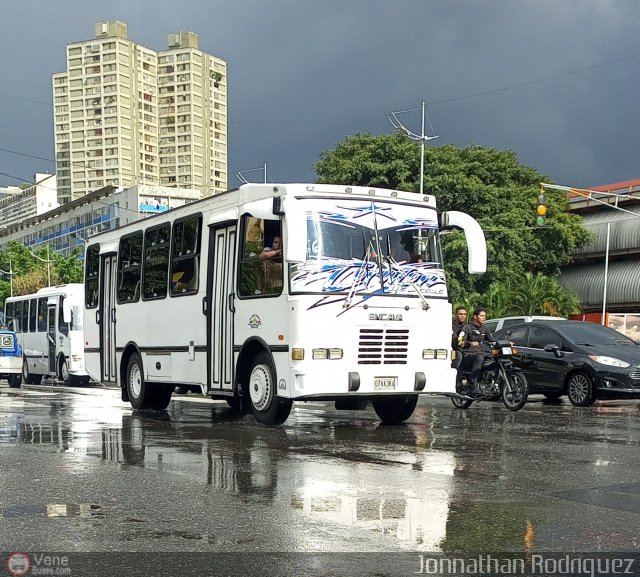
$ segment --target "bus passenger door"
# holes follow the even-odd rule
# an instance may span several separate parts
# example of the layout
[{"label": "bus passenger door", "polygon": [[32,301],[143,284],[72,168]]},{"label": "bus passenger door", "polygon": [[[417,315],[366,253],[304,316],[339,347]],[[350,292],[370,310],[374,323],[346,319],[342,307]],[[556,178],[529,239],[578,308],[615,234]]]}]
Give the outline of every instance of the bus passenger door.
[{"label": "bus passenger door", "polygon": [[210,361],[209,370],[210,377],[209,382],[210,390],[224,390],[231,391],[233,387],[233,313],[235,309],[234,301],[235,297],[233,290],[235,274],[235,250],[237,227],[235,223],[231,226],[217,227],[211,227],[209,238],[209,270],[207,282],[207,300],[208,348]]},{"label": "bus passenger door", "polygon": [[100,294],[101,312],[100,338],[101,344],[101,369],[103,381],[117,383],[116,345],[115,336],[116,312],[115,308],[116,282],[117,277],[116,270],[116,255],[109,254],[103,257],[103,281],[101,284],[101,296]]},{"label": "bus passenger door", "polygon": [[49,302],[47,309],[48,318],[47,323],[48,362],[48,372],[53,375],[57,375],[56,366],[56,339],[57,309],[56,304]]}]

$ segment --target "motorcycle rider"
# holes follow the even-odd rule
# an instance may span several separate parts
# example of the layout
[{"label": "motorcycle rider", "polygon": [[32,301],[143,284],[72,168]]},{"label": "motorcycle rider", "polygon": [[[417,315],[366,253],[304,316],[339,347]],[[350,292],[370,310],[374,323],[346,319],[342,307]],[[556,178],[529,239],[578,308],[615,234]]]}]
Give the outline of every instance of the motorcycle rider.
[{"label": "motorcycle rider", "polygon": [[479,378],[484,359],[482,348],[483,343],[495,340],[492,334],[485,325],[486,319],[486,309],[482,307],[478,307],[473,311],[473,315],[471,323],[467,323],[459,333],[458,338],[459,348],[464,351],[463,361],[458,369],[469,373],[469,384],[474,385]]},{"label": "motorcycle rider", "polygon": [[466,307],[460,306],[455,309],[455,314],[452,320],[452,340],[451,347],[453,351],[456,351],[456,356],[451,365],[452,368],[458,369],[462,361],[462,352],[459,347],[458,338],[459,335],[467,321],[467,312]]}]

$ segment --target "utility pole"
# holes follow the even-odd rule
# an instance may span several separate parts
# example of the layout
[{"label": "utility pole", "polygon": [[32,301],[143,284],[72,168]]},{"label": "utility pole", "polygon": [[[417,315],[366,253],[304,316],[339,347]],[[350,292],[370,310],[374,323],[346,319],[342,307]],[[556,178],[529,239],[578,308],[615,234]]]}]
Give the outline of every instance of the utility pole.
[{"label": "utility pole", "polygon": [[50,267],[52,262],[55,262],[49,258],[49,246],[47,243],[47,259],[44,259],[40,257],[31,251],[29,251],[31,255],[42,262],[43,262],[47,263],[48,281],[48,285],[50,288],[51,284],[51,272]]},{"label": "utility pole", "polygon": [[0,268],[0,273],[7,275],[10,279],[10,296],[13,297],[13,277],[15,273],[12,270],[12,266],[11,259],[9,259],[9,270],[8,272],[1,269]]},{"label": "utility pole", "polygon": [[401,131],[411,139],[421,142],[420,173],[420,195],[424,194],[424,157],[425,145],[427,141],[440,137],[437,135],[429,136],[425,135],[425,119],[428,121],[433,133],[433,128],[426,112],[426,105],[425,101],[422,101],[421,133],[419,134],[412,132],[400,122],[396,115],[403,113],[416,111],[420,109],[415,109],[395,112],[391,112],[387,116],[394,128]]}]

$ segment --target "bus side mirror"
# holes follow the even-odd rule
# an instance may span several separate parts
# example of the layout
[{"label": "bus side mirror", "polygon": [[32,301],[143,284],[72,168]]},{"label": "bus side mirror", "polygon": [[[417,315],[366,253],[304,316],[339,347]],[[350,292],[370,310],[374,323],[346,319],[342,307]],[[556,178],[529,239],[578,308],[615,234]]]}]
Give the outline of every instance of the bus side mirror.
[{"label": "bus side mirror", "polygon": [[300,202],[291,196],[284,199],[284,212],[285,216],[284,220],[285,230],[284,244],[285,260],[291,263],[299,263],[306,262],[307,258],[307,217],[306,212]]},{"label": "bus side mirror", "polygon": [[71,322],[71,313],[70,306],[66,298],[63,302],[62,307],[63,311],[63,320],[66,324]]},{"label": "bus side mirror", "polygon": [[486,272],[487,264],[487,260],[486,241],[482,230],[478,222],[470,216],[464,213],[457,211],[448,211],[440,214],[440,229],[445,230],[454,228],[458,228],[464,230],[468,251],[468,270],[470,274],[481,274]]}]

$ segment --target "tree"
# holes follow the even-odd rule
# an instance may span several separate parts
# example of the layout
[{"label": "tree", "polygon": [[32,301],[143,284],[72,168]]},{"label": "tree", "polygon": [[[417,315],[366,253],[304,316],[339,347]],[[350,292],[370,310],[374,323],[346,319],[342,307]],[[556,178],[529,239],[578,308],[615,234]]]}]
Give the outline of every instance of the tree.
[{"label": "tree", "polygon": [[[566,195],[562,191],[548,190],[549,224],[544,227],[535,227],[535,211],[541,182],[549,180],[534,169],[520,164],[514,152],[498,150],[475,145],[463,148],[447,145],[425,148],[424,190],[436,197],[439,210],[458,210],[468,213],[479,221],[487,237],[488,269],[485,275],[473,276],[466,273],[467,249],[464,236],[459,230],[442,237],[443,253],[452,299],[457,302],[474,293],[485,294],[494,282],[518,281],[526,272],[541,273],[545,276],[557,276],[561,266],[570,262],[574,252],[588,243],[591,237],[578,215],[568,213]],[[347,137],[332,150],[322,152],[315,168],[318,182],[351,185],[377,186],[418,192],[419,188],[420,145],[398,133],[384,135],[357,134]]]},{"label": "tree", "polygon": [[580,304],[576,294],[561,286],[555,278],[548,277],[541,273],[526,273],[522,277],[493,282],[483,296],[473,292],[455,306],[463,306],[472,312],[477,306],[484,306],[487,310],[488,318],[494,318],[520,315],[524,316],[539,315],[565,317],[580,312]]},{"label": "tree", "polygon": [[[42,245],[32,253],[30,249],[16,241],[10,241],[5,249],[0,252],[0,269],[8,272],[10,266],[13,272],[13,295],[31,294],[42,288],[47,286],[49,273],[46,262],[39,260],[32,255],[35,254],[43,260],[51,260],[50,271],[52,285],[79,282],[83,282],[83,261],[79,258],[83,249],[79,247],[73,250],[71,255],[66,257]],[[4,303],[5,299],[11,294],[10,280],[3,278],[0,282],[0,308]]]}]

